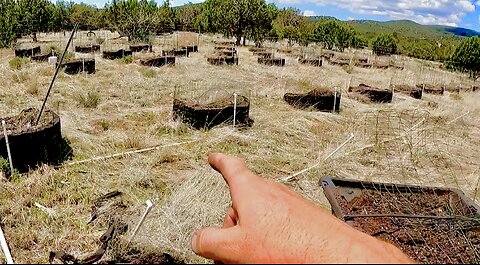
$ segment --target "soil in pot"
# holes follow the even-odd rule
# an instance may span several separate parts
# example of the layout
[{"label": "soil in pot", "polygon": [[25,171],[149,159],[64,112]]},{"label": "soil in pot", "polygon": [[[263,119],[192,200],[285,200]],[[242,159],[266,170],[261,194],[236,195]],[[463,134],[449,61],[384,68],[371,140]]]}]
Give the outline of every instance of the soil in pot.
[{"label": "soil in pot", "polygon": [[15,49],[15,56],[18,57],[31,57],[40,53],[41,53],[41,49],[40,46],[33,46],[35,47],[25,48],[21,48]]},{"label": "soil in pot", "polygon": [[320,58],[316,59],[299,59],[299,63],[304,64],[310,65],[318,67],[321,67],[323,64],[323,60]]},{"label": "soil in pot", "polygon": [[[194,128],[199,129],[203,128],[210,129],[218,125],[225,123],[233,124],[234,108],[234,98],[232,95],[230,98],[226,98],[215,101],[209,104],[199,104],[198,102],[191,100],[186,100],[174,99],[173,112],[174,119],[179,119],[188,124]],[[250,126],[253,124],[253,120],[249,116],[249,112],[250,104],[248,99],[245,96],[237,95],[236,120],[236,124],[240,126]]]},{"label": "soil in pot", "polygon": [[146,44],[137,44],[135,45],[130,45],[129,47],[132,52],[139,52],[148,51],[152,52],[152,45]]},{"label": "soil in pot", "polygon": [[423,91],[422,89],[415,86],[403,85],[396,85],[394,86],[395,92],[400,92],[400,93],[409,95],[414,98],[419,99],[421,99],[423,95]]},{"label": "soil in pot", "polygon": [[445,87],[437,85],[438,86],[427,84],[417,84],[416,87],[423,90],[424,93],[429,94],[439,95],[443,95],[445,91]]},{"label": "soil in pot", "polygon": [[[399,247],[403,252],[416,261],[422,263],[477,263],[480,259],[480,214],[478,206],[466,198],[463,193],[453,190],[379,183],[372,184],[354,181],[342,180],[333,180],[336,186],[330,190],[329,200],[336,212],[337,217],[344,219],[348,224],[363,232]],[[337,216],[340,211],[342,216]]]},{"label": "soil in pot", "polygon": [[307,93],[302,94],[286,93],[284,96],[284,100],[289,104],[297,108],[302,109],[314,109],[319,111],[332,112],[335,107],[335,112],[339,112],[340,108],[341,98],[341,93],[334,94],[336,93],[331,89],[319,88],[320,89],[315,89]]},{"label": "soil in pot", "polygon": [[213,65],[225,65],[223,64],[232,65],[238,65],[238,57],[230,56],[219,56],[217,57],[211,57],[207,58],[207,62]]},{"label": "soil in pot", "polygon": [[89,74],[93,74],[96,72],[95,65],[95,59],[74,59],[62,63],[60,68],[63,68],[65,73],[70,75],[77,74],[81,72],[85,72]]},{"label": "soil in pot", "polygon": [[258,60],[257,60],[259,64],[262,64],[270,66],[285,66],[285,59],[283,58],[270,58],[258,57]]},{"label": "soil in pot", "polygon": [[132,52],[131,50],[127,50],[119,49],[121,50],[113,51],[103,51],[103,53],[102,57],[105,59],[113,60],[117,59],[121,59],[124,57],[128,56],[132,56]]},{"label": "soil in pot", "polygon": [[[38,124],[34,126],[38,113],[37,109],[31,108],[22,111],[19,115],[2,118],[6,123],[8,138],[14,167],[21,172],[25,172],[43,163],[56,165],[72,157],[72,151],[67,142],[62,137],[60,119],[58,115],[52,111],[46,110],[42,115]],[[8,157],[5,139],[3,133],[0,134],[0,156],[7,160]]]},{"label": "soil in pot", "polygon": [[140,60],[141,65],[153,67],[161,67],[167,65],[175,65],[176,57],[172,57],[163,56],[159,57],[148,59],[144,59]]},{"label": "soil in pot", "polygon": [[75,47],[75,52],[82,53],[92,53],[100,51],[100,45],[96,44],[91,44],[93,45],[80,45]]},{"label": "soil in pot", "polygon": [[357,99],[364,102],[369,103],[367,102],[384,103],[388,103],[392,102],[393,96],[392,90],[382,89],[374,87],[364,84],[360,84],[359,86],[355,87],[350,87],[348,91],[358,97],[357,98]]}]

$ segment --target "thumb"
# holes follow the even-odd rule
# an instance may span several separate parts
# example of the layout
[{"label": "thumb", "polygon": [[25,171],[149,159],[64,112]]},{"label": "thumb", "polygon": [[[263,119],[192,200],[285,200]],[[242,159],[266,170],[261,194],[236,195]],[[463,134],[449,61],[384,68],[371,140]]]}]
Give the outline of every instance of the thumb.
[{"label": "thumb", "polygon": [[238,256],[241,238],[239,228],[237,227],[225,228],[207,228],[197,231],[193,236],[191,246],[193,251],[198,255],[208,259],[226,262],[230,260],[235,260]]}]

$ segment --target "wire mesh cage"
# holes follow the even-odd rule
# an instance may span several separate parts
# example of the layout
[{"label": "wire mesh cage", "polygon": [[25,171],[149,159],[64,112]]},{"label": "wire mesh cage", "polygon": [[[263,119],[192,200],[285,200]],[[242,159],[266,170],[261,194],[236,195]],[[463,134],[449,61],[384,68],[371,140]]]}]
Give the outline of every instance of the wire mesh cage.
[{"label": "wire mesh cage", "polygon": [[235,88],[235,86],[226,86],[222,88],[199,88],[200,83],[196,82],[182,87],[176,87],[174,92],[173,113],[173,118],[184,122],[197,129],[210,129],[217,125],[226,124],[231,124],[234,126],[250,126],[254,123],[250,116],[250,102],[251,94],[249,90]]},{"label": "wire mesh cage", "polygon": [[337,179],[323,178],[321,183],[325,194],[331,205],[333,213],[339,218],[361,231],[397,246],[406,254],[417,262],[426,263],[478,263],[480,259],[480,208],[460,191],[451,189],[379,183]]}]

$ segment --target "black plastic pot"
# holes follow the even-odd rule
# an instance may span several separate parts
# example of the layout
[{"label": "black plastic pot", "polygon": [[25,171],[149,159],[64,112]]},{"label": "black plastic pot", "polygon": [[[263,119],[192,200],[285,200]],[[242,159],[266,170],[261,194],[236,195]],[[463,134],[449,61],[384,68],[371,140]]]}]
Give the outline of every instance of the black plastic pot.
[{"label": "black plastic pot", "polygon": [[[199,129],[203,128],[210,129],[218,125],[225,123],[233,123],[234,111],[234,107],[233,100],[227,103],[223,103],[220,105],[202,105],[193,103],[188,101],[175,99],[173,105],[173,113],[174,119],[178,119],[194,128]],[[250,104],[247,98],[239,95],[237,100],[238,104],[236,110],[236,124],[240,126],[250,126],[253,124],[253,120],[249,116],[249,112]]]},{"label": "black plastic pot", "polygon": [[127,50],[119,49],[121,50],[113,51],[103,51],[103,53],[102,57],[105,59],[113,60],[117,59],[121,59],[124,57],[128,56],[132,56],[132,52],[131,50]]},{"label": "black plastic pot", "polygon": [[[8,137],[13,164],[15,168],[21,172],[25,172],[43,163],[50,164],[57,164],[66,158],[63,153],[64,143],[61,132],[60,117],[52,111],[45,111],[43,115],[49,119],[49,123],[38,126],[35,126],[14,132],[9,132]],[[2,128],[0,136],[0,156],[8,160],[6,144]],[[32,112],[39,113],[32,108],[22,111],[21,115]],[[6,120],[7,124],[17,117],[6,117],[1,120]]]},{"label": "black plastic pot", "polygon": [[41,53],[41,49],[40,46],[36,46],[31,48],[17,49],[15,51],[15,56],[18,57],[31,57],[40,53]]},{"label": "black plastic pot", "polygon": [[143,59],[140,61],[141,65],[153,67],[161,67],[167,65],[175,65],[176,58],[175,57],[171,57],[161,56],[163,57],[159,57],[148,59]]}]

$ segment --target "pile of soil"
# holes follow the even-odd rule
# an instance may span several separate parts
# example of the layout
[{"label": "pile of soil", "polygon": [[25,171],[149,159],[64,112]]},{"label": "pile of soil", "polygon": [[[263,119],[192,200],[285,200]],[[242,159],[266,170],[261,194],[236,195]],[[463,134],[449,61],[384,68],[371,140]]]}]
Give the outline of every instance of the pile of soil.
[{"label": "pile of soil", "polygon": [[[61,130],[60,119],[58,115],[52,111],[48,110],[44,111],[38,124],[34,125],[36,121],[39,111],[33,108],[22,111],[19,115],[2,118],[2,120],[5,120],[12,158],[14,167],[20,171],[25,172],[41,163],[57,164],[68,157],[63,152],[66,147],[61,134]],[[8,157],[4,135],[1,132],[0,139],[0,156],[7,159]]]},{"label": "pile of soil", "polygon": [[371,102],[382,103],[388,103],[392,102],[393,96],[393,94],[391,90],[382,89],[374,87],[364,84],[360,84],[359,86],[355,87],[351,87],[349,88],[349,92],[366,97],[367,100]]},{"label": "pile of soil", "polygon": [[207,62],[213,65],[225,65],[223,64],[232,65],[238,65],[238,57],[232,56],[217,56],[215,57],[211,57],[207,58]]},{"label": "pile of soil", "polygon": [[316,59],[299,59],[299,63],[304,64],[310,65],[318,67],[321,67],[323,64],[323,60],[320,58]]},{"label": "pile of soil", "polygon": [[258,57],[258,63],[261,64],[272,66],[285,66],[285,59],[283,58],[270,58]]},{"label": "pile of soil", "polygon": [[15,49],[15,56],[18,57],[31,57],[40,53],[41,53],[41,49],[40,46],[35,46],[33,47],[25,48],[21,48]]},{"label": "pile of soil", "polygon": [[374,68],[381,69],[388,69],[390,67],[390,63],[378,62],[379,61],[375,62],[372,64]]},{"label": "pile of soil", "polygon": [[446,87],[437,85],[437,86],[429,84],[417,84],[416,87],[423,90],[424,93],[429,94],[440,95],[444,95],[445,89],[445,88]]},{"label": "pile of soil", "polygon": [[91,44],[93,45],[80,45],[75,47],[75,52],[82,53],[92,53],[100,51],[100,45],[96,44]]},{"label": "pile of soil", "polygon": [[461,200],[458,195],[452,192],[444,191],[424,190],[424,192],[400,192],[373,190],[355,190],[353,197],[343,196],[335,191],[336,198],[344,215],[358,215],[381,214],[431,216],[439,217],[460,216],[477,216],[473,219],[444,219],[422,218],[382,217],[357,217],[347,221],[351,225],[361,231],[390,243],[398,247],[407,255],[418,262],[425,263],[475,263],[480,261],[480,213],[476,212],[460,203]]},{"label": "pile of soil", "polygon": [[149,59],[144,59],[140,60],[140,64],[145,66],[156,67],[161,67],[167,65],[175,65],[176,59],[176,57],[160,56],[162,57],[157,57]]},{"label": "pile of soil", "polygon": [[297,108],[302,109],[308,109],[312,108],[319,111],[332,112],[335,106],[335,112],[339,112],[340,108],[341,98],[341,94],[339,93],[335,94],[333,90],[324,88],[318,88],[304,94],[285,93],[284,100],[289,104]]},{"label": "pile of soil", "polygon": [[129,48],[132,52],[137,52],[148,51],[152,52],[152,45],[146,44],[137,44],[135,45],[130,45]]},{"label": "pile of soil", "polygon": [[121,50],[113,51],[103,51],[103,53],[102,57],[105,59],[113,60],[117,59],[121,59],[124,57],[128,56],[132,56],[132,51],[128,50],[120,49]]},{"label": "pile of soil", "polygon": [[64,62],[61,64],[61,68],[63,68],[65,73],[70,75],[77,74],[81,72],[85,72],[89,74],[93,74],[96,72],[95,63],[95,59],[86,58],[84,59],[75,59]]},{"label": "pile of soil", "polygon": [[[229,98],[223,98],[209,104],[199,104],[198,102],[191,100],[186,100],[174,99],[173,112],[174,119],[179,119],[188,124],[194,128],[199,129],[203,128],[210,129],[215,126],[224,123],[233,123],[234,101],[234,97],[232,96]],[[236,124],[246,126],[250,126],[253,124],[253,120],[249,116],[250,101],[246,97],[239,95],[237,97],[236,120]]]},{"label": "pile of soil", "polygon": [[423,95],[423,93],[422,89],[415,86],[403,85],[395,85],[394,90],[395,88],[395,92],[398,92],[409,95],[414,98],[419,99],[421,99]]}]

